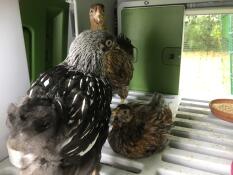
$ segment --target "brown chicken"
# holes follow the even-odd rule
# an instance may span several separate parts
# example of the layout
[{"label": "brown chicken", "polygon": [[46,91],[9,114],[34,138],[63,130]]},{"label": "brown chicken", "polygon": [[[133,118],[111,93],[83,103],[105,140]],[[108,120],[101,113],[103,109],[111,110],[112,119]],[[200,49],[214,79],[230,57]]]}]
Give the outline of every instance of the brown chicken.
[{"label": "brown chicken", "polygon": [[116,108],[112,111],[112,115],[113,119],[112,128],[109,134],[108,139],[110,145],[115,152],[120,154],[129,158],[139,158],[146,157],[150,155],[155,152],[162,150],[165,146],[167,142],[167,135],[172,125],[172,113],[170,109],[164,102],[162,95],[155,93],[150,103],[144,104],[133,102],[126,104],[121,104]]},{"label": "brown chicken", "polygon": [[[131,42],[127,37],[122,34],[117,37],[117,42],[119,46],[119,50],[122,49],[126,52],[125,53],[121,53],[117,50],[106,55],[103,66],[106,68],[106,73],[108,76],[108,78],[111,78],[114,91],[120,96],[122,103],[124,100],[128,95],[128,86],[133,76],[133,51],[134,47],[131,43]],[[90,8],[89,14],[90,22],[90,27],[92,31],[101,30],[106,30],[104,11],[104,5],[102,4],[93,4]],[[100,47],[104,48],[104,45],[111,45],[111,43],[106,43],[104,44],[100,44]]]},{"label": "brown chicken", "polygon": [[[133,69],[134,71],[133,64],[133,50],[134,46],[132,45],[130,40],[122,34],[118,36],[117,41],[118,44],[120,48],[119,49],[123,50],[127,53],[121,53],[117,50],[106,55],[104,63],[104,67],[106,67],[106,71],[107,77],[111,79],[111,83],[113,86],[113,88],[117,93],[120,97],[123,103],[124,99],[128,96],[128,86],[133,76]],[[127,56],[131,55],[130,56],[130,57]],[[124,58],[124,59],[121,58],[125,57]]]},{"label": "brown chicken", "polygon": [[104,30],[106,29],[105,22],[104,9],[104,5],[102,4],[95,4],[91,5],[89,12],[89,16],[90,20],[91,30],[95,31],[98,30]]}]

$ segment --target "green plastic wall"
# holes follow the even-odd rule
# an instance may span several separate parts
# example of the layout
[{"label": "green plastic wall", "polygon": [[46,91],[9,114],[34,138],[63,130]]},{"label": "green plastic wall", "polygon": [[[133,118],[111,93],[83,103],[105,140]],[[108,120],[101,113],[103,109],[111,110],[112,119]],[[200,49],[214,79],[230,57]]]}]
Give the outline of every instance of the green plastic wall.
[{"label": "green plastic wall", "polygon": [[222,21],[223,29],[222,27],[223,33],[223,37],[227,40],[228,46],[227,44],[228,50],[228,51],[230,59],[230,77],[229,77],[231,81],[231,93],[233,96],[233,15],[231,14],[226,14],[222,15]]},{"label": "green plastic wall", "polygon": [[65,59],[67,52],[67,44],[69,4],[62,0],[20,0],[20,10],[23,27],[26,51],[28,60],[28,65],[30,76],[31,81],[35,80],[39,75],[41,73]]},{"label": "green plastic wall", "polygon": [[183,24],[184,10],[183,6],[153,6],[149,7],[126,8],[121,12],[122,26],[122,33],[125,33],[132,41],[133,45],[137,48],[135,56],[137,61],[134,64],[134,74],[129,89],[149,92],[153,92],[155,91],[168,94],[178,94],[179,84],[180,65],[182,41]]}]

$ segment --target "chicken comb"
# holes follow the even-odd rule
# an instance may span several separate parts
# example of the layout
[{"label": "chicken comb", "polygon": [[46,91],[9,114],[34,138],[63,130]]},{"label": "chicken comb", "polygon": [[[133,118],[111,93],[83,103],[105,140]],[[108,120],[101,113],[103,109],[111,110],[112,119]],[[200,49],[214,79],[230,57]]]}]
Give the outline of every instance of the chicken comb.
[{"label": "chicken comb", "polygon": [[131,40],[124,35],[125,34],[120,34],[117,38],[117,42],[121,48],[127,52],[129,54],[133,56],[133,50],[135,47],[131,44]]}]

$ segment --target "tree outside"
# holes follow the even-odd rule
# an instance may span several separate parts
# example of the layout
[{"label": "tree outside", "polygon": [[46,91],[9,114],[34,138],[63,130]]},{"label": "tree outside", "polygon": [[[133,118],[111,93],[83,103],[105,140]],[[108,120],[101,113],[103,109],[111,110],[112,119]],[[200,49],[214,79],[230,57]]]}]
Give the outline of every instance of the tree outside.
[{"label": "tree outside", "polygon": [[180,93],[189,94],[200,94],[204,96],[226,96],[231,94],[232,60],[231,56],[232,52],[232,34],[233,30],[232,24],[233,18],[233,14],[214,14],[212,15],[191,15],[185,16],[184,27],[184,42],[181,65],[181,70]]},{"label": "tree outside", "polygon": [[212,51],[216,52],[223,51],[227,51],[228,49],[228,43],[229,43],[228,39],[225,34],[224,25],[225,24],[223,20],[224,20],[225,16],[229,16],[227,15],[193,15],[191,16],[186,16],[185,21],[185,38],[184,42],[185,44],[184,51],[207,51],[205,52]]}]

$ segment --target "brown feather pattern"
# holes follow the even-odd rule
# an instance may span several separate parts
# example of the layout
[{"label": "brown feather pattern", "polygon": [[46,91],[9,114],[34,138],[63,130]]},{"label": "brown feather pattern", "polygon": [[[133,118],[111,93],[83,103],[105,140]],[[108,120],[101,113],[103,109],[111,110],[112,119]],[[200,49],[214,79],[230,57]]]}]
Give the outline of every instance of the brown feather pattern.
[{"label": "brown feather pattern", "polygon": [[113,123],[112,129],[109,134],[108,140],[110,145],[114,151],[120,154],[129,158],[139,158],[148,156],[155,152],[162,150],[165,146],[167,142],[166,134],[168,134],[170,129],[172,125],[172,113],[169,107],[165,105],[157,106],[151,106],[151,104],[142,104],[134,102],[122,105],[120,105],[112,111]]},{"label": "brown feather pattern", "polygon": [[128,88],[127,88],[133,76],[133,65],[132,60],[126,52],[122,51],[116,49],[116,50],[109,52],[106,55],[103,62],[103,66],[104,68],[105,74],[110,81],[114,89],[118,90],[118,95],[122,98],[126,98],[128,94]]}]

